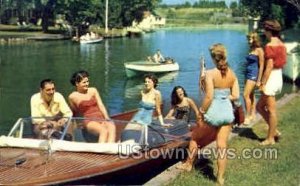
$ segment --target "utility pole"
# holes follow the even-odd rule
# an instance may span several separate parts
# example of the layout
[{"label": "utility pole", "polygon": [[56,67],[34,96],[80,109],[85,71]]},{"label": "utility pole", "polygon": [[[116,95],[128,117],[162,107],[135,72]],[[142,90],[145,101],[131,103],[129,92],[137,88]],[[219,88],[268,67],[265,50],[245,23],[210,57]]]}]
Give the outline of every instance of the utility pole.
[{"label": "utility pole", "polygon": [[106,0],[106,4],[105,15],[105,32],[107,35],[108,31],[108,0]]}]

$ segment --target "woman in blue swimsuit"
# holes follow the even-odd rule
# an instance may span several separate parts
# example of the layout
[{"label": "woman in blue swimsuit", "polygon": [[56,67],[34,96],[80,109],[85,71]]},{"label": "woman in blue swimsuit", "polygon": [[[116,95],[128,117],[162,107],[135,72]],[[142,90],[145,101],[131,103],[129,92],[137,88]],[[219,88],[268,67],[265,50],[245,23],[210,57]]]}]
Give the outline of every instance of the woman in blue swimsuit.
[{"label": "woman in blue swimsuit", "polygon": [[248,36],[248,42],[250,47],[250,51],[248,56],[246,58],[247,63],[246,70],[246,79],[243,96],[244,96],[246,111],[246,117],[244,123],[246,125],[251,123],[255,118],[255,96],[254,94],[255,86],[259,87],[260,85],[262,75],[264,66],[264,52],[261,46],[258,34],[256,33],[250,33]]},{"label": "woman in blue swimsuit", "polygon": [[122,134],[122,141],[133,139],[138,143],[140,139],[141,134],[140,133],[142,129],[143,125],[150,125],[152,122],[152,117],[155,110],[160,124],[167,127],[171,125],[167,124],[164,124],[164,121],[162,116],[161,107],[162,100],[160,91],[156,89],[158,82],[157,78],[153,75],[151,74],[147,74],[149,75],[145,75],[144,81],[144,85],[145,85],[143,90],[141,90],[141,100],[139,104],[139,108],[138,111],[133,117],[130,122],[125,128],[125,129]]},{"label": "woman in blue swimsuit", "polygon": [[227,54],[226,49],[223,45],[218,43],[213,45],[210,49],[210,53],[214,64],[215,64],[216,68],[206,71],[205,80],[205,96],[199,109],[200,115],[199,119],[197,123],[197,127],[192,130],[192,138],[189,144],[189,155],[186,161],[176,168],[183,169],[189,171],[192,169],[194,161],[196,157],[198,147],[202,147],[206,145],[210,142],[216,139],[217,149],[222,155],[218,153],[217,162],[218,166],[217,177],[217,181],[219,185],[224,185],[224,175],[227,159],[227,143],[229,135],[231,131],[231,125],[234,119],[233,109],[231,101],[239,99],[239,87],[237,78],[233,71],[228,67],[227,60]]}]

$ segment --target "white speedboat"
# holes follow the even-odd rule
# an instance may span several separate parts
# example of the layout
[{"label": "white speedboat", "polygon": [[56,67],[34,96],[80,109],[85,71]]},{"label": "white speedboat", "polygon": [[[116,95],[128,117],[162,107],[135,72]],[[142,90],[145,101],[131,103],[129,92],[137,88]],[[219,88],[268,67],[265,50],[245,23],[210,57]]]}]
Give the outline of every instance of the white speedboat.
[{"label": "white speedboat", "polygon": [[285,44],[287,51],[287,62],[284,68],[283,69],[283,75],[294,82],[299,77],[300,73],[300,55],[299,46],[297,42],[287,42]]},{"label": "white speedboat", "polygon": [[130,62],[124,63],[126,74],[127,77],[132,77],[140,75],[147,73],[155,73],[155,74],[172,72],[180,70],[179,69],[179,67],[178,63],[171,60],[170,62],[156,63],[155,63],[151,61],[143,60],[144,61],[140,61]]},{"label": "white speedboat", "polygon": [[[141,125],[129,122],[136,110],[131,111],[112,116],[110,121],[105,121],[95,118],[69,118],[62,131],[52,129],[51,127],[43,128],[40,136],[34,133],[32,121],[39,118],[20,118],[15,124],[7,136],[0,136],[0,185],[67,185],[106,184],[106,181],[117,182],[115,176],[131,173],[130,177],[139,176],[142,171],[154,169],[159,165],[175,157],[176,151],[180,152],[187,147],[190,136],[189,123],[182,120],[167,120],[168,124],[172,122],[173,126],[166,128],[159,125],[157,119],[148,125]],[[103,122],[112,122],[116,127],[116,143],[98,143],[98,136],[88,132],[84,126],[84,120]],[[174,156],[165,156],[164,152],[174,152]],[[136,127],[137,131],[127,126],[129,123],[131,127]],[[127,180],[130,183],[136,183],[133,181]],[[129,133],[134,132],[132,136]]]},{"label": "white speedboat", "polygon": [[102,41],[103,39],[103,37],[98,37],[96,38],[92,38],[87,40],[83,39],[80,40],[80,44],[89,44],[98,43]]}]

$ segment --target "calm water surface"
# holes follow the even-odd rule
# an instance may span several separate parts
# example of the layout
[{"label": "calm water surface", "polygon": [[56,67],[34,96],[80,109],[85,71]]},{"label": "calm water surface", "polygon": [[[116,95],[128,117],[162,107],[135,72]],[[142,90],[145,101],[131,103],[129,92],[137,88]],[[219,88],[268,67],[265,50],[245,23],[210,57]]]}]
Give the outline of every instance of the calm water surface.
[{"label": "calm water surface", "polygon": [[[30,99],[31,95],[39,90],[39,83],[41,79],[48,78],[53,78],[56,82],[57,91],[61,92],[66,98],[74,88],[69,82],[70,77],[73,72],[82,69],[89,71],[90,75],[91,86],[97,87],[106,106],[110,114],[116,114],[131,109],[136,108],[139,101],[139,91],[143,85],[143,78],[126,79],[123,63],[127,61],[133,61],[143,59],[150,55],[158,49],[162,51],[163,55],[172,57],[180,64],[180,71],[175,73],[170,73],[159,78],[159,88],[162,92],[164,103],[168,109],[170,101],[170,94],[174,86],[181,85],[185,87],[189,96],[199,103],[201,99],[199,95],[198,83],[199,69],[199,59],[202,54],[205,57],[208,69],[213,66],[208,51],[208,47],[213,44],[219,42],[224,44],[228,50],[228,60],[231,66],[235,71],[239,78],[241,88],[243,88],[245,63],[244,59],[248,52],[248,48],[244,31],[225,30],[177,29],[172,29],[168,30],[161,30],[154,33],[145,35],[140,38],[125,38],[104,40],[102,43],[91,45],[81,45],[67,41],[43,42],[30,42],[25,44],[5,45],[0,46],[1,53],[0,64],[0,134],[7,134],[10,128],[19,117],[25,117],[30,115]],[[285,84],[285,91],[289,92],[292,88],[291,85]]]}]

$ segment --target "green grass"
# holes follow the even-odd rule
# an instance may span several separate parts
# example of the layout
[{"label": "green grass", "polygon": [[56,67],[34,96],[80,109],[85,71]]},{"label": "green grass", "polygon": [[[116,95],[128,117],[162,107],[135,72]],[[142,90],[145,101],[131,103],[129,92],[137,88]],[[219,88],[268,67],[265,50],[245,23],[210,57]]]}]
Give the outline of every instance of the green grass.
[{"label": "green grass", "polygon": [[[267,125],[262,121],[261,121],[251,128],[248,129],[239,136],[233,139],[229,143],[229,147],[237,150],[237,155],[241,156],[242,149],[252,149],[252,152],[256,151],[257,155],[247,159],[232,159],[228,161],[225,177],[225,185],[249,186],[256,185],[293,185],[298,186],[300,183],[300,168],[299,164],[300,158],[300,140],[299,136],[300,106],[300,97],[298,96],[281,108],[278,111],[279,118],[278,127],[282,133],[282,137],[279,142],[272,146],[263,147],[259,145],[259,141],[265,138],[267,133]],[[212,159],[201,160],[201,166],[198,165],[191,173],[183,173],[170,183],[167,185],[215,185],[214,179],[215,179],[213,175],[216,175],[216,161]],[[268,154],[268,150],[273,150],[277,152],[277,159],[271,159],[266,154],[265,158],[260,158],[258,157],[264,153]]]}]

